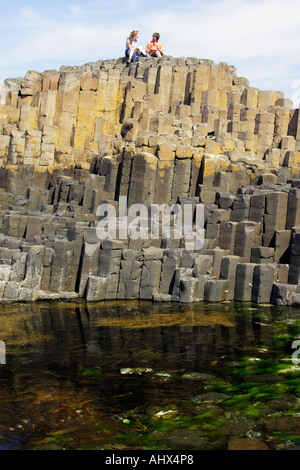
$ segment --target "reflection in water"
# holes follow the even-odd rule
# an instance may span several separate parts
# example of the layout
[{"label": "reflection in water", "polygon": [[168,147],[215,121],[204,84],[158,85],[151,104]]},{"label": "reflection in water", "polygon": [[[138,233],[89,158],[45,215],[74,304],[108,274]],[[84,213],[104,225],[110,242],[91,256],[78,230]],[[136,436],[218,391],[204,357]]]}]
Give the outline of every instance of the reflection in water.
[{"label": "reflection in water", "polygon": [[[185,431],[187,448],[225,448],[234,436],[254,437],[250,433],[256,428],[256,437],[270,447],[298,445],[297,419],[300,388],[298,370],[290,369],[291,343],[300,333],[299,313],[298,309],[232,304],[153,304],[149,302],[107,302],[91,304],[58,302],[47,303],[0,305],[0,339],[6,343],[6,365],[0,365],[0,449],[66,448],[71,449],[89,448],[110,449],[177,449]],[[287,412],[295,421],[295,429],[283,425]],[[282,415],[281,425],[273,424],[278,413]]]}]

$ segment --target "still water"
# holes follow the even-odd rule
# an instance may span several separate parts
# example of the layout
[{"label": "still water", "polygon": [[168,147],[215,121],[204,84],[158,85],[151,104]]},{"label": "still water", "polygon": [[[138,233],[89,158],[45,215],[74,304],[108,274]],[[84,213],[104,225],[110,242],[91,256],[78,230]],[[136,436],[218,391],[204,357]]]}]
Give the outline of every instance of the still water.
[{"label": "still water", "polygon": [[197,450],[201,449],[224,450],[235,448],[282,449],[300,449],[300,366],[294,341],[300,340],[300,309],[235,303],[213,304],[154,304],[150,302],[105,302],[89,304],[82,302],[40,302],[42,303],[0,305],[0,341],[4,341],[6,348],[5,364],[0,364],[0,450],[27,449],[55,450],[100,449]]}]

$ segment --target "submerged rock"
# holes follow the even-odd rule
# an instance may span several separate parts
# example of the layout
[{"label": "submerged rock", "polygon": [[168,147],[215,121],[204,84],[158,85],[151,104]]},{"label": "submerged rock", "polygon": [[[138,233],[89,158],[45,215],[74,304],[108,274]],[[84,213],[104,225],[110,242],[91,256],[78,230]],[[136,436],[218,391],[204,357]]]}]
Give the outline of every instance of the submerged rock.
[{"label": "submerged rock", "polygon": [[267,419],[265,425],[267,430],[269,431],[290,432],[294,432],[299,433],[300,427],[300,416],[286,415],[281,415],[283,416],[273,417]]},{"label": "submerged rock", "polygon": [[182,379],[191,380],[204,380],[202,381],[213,380],[214,378],[214,376],[210,374],[203,373],[197,372],[189,372],[191,373],[186,373],[182,375]]},{"label": "submerged rock", "polygon": [[151,373],[154,371],[150,368],[146,367],[138,367],[136,368],[124,368],[120,370],[120,373],[123,375],[130,375],[134,374],[141,375],[145,373]]},{"label": "submerged rock", "polygon": [[215,392],[206,392],[208,393],[201,394],[196,396],[192,398],[191,402],[197,404],[203,404],[218,403],[222,402],[228,398],[230,397],[226,395],[221,393]]},{"label": "submerged rock", "polygon": [[163,439],[166,443],[170,449],[183,450],[210,450],[214,448],[214,444],[209,441],[203,437],[203,433],[198,429],[180,429],[169,432]]},{"label": "submerged rock", "polygon": [[229,441],[228,446],[228,450],[270,450],[269,446],[265,443],[254,438],[234,438]]},{"label": "submerged rock", "polygon": [[257,375],[253,375],[245,376],[244,380],[248,382],[254,382],[268,384],[276,384],[282,382],[283,382],[284,378],[278,374],[255,374]]},{"label": "submerged rock", "polygon": [[300,405],[300,399],[290,394],[286,394],[280,398],[271,400],[268,403],[268,407],[275,411],[284,411],[295,407]]}]

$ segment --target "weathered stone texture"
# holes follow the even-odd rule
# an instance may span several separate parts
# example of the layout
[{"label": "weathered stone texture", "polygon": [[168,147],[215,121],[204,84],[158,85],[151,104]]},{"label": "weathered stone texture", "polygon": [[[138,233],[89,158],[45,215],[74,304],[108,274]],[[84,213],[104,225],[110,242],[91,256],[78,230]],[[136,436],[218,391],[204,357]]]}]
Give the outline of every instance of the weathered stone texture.
[{"label": "weathered stone texture", "polygon": [[[286,100],[281,92],[260,90],[249,86],[247,78],[237,76],[235,68],[224,63],[216,64],[206,59],[165,57],[159,59],[141,58],[139,63],[126,66],[122,59],[97,62],[80,67],[63,67],[58,71],[28,72],[24,79],[6,80],[0,106],[0,296],[3,301],[30,301],[38,299],[83,297],[89,301],[120,299],[190,302],[248,301],[284,305],[296,305],[299,297],[300,155],[299,110],[293,110],[290,100]],[[180,209],[189,203],[195,218],[197,204],[204,205],[204,241],[191,251],[189,242],[180,230]],[[112,239],[101,238],[97,229],[98,223],[106,218],[97,211],[102,202],[120,219]],[[152,207],[159,204],[160,214],[149,223]],[[137,204],[143,204],[146,212],[139,214]],[[146,238],[133,237],[140,231],[147,234]],[[127,207],[122,206],[120,197],[127,197]],[[170,215],[170,227],[165,225],[166,214]],[[130,207],[137,210],[124,214]],[[155,236],[149,236],[155,227]]]}]

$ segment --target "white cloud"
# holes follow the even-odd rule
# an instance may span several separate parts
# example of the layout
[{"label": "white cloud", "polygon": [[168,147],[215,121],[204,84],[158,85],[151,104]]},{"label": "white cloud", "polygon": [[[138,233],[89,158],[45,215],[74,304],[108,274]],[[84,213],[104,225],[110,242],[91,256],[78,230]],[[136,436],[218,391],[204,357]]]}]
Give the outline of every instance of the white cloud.
[{"label": "white cloud", "polygon": [[15,13],[11,30],[15,34],[10,34],[2,18],[1,23],[7,29],[1,35],[7,46],[1,50],[0,79],[15,75],[9,73],[4,76],[5,70],[13,70],[26,68],[24,75],[28,69],[35,68],[35,64],[45,69],[65,65],[77,65],[96,60],[123,56],[126,37],[132,29],[139,29],[141,42],[145,46],[154,31],[159,31],[167,53],[175,57],[186,56],[211,59],[217,62],[223,61],[236,66],[238,74],[249,78],[251,86],[293,92],[292,83],[300,77],[300,30],[299,26],[300,4],[299,0],[251,0],[213,0],[206,2],[199,0],[171,1],[167,0],[159,5],[159,12],[145,0],[130,0],[125,4],[116,1],[88,0],[84,7],[76,0],[60,5],[58,1],[53,0],[51,7],[36,9],[31,6],[23,7]]},{"label": "white cloud", "polygon": [[26,28],[33,28],[38,26],[41,19],[40,15],[38,13],[33,7],[29,6],[24,6],[20,8],[19,15],[17,15],[16,20],[20,25],[26,26]]},{"label": "white cloud", "polygon": [[[77,17],[80,13],[80,9],[75,6],[71,6],[72,15],[67,19],[56,19],[50,18],[40,15],[32,8],[22,8],[17,22],[26,26],[27,33],[23,38],[22,42],[19,42],[8,50],[6,54],[2,53],[1,68],[3,69],[13,63],[35,63],[54,59],[57,61],[61,61],[60,65],[65,65],[67,59],[68,63],[73,60],[86,58],[87,61],[98,60],[102,58],[101,54],[111,52],[111,57],[114,57],[116,50],[120,48],[120,54],[123,54],[125,39],[120,42],[120,34],[125,37],[127,34],[127,29],[123,28],[119,28],[112,31],[109,26],[92,24],[88,25],[80,22]],[[109,51],[104,49],[108,41],[102,38],[109,38]]]},{"label": "white cloud", "polygon": [[[221,61],[228,56],[233,60],[265,56],[269,57],[280,56],[284,54],[294,54],[300,50],[300,30],[299,26],[300,8],[300,2],[293,0],[280,1],[276,0],[266,0],[249,2],[244,0],[224,0],[212,3],[202,13],[201,8],[178,15],[170,11],[158,17],[157,22],[164,35],[172,39],[168,47],[176,48],[176,52],[180,55],[187,55],[191,53],[205,53],[208,58],[216,58]],[[293,33],[293,41],[288,39]]]},{"label": "white cloud", "polygon": [[80,17],[83,13],[83,12],[82,8],[79,7],[75,5],[71,5],[69,8],[72,15],[72,16],[76,17]]}]

